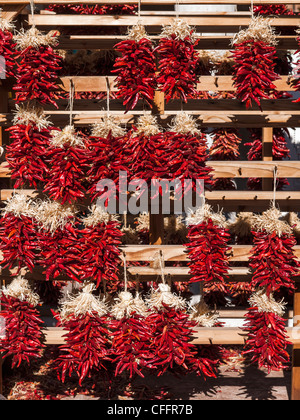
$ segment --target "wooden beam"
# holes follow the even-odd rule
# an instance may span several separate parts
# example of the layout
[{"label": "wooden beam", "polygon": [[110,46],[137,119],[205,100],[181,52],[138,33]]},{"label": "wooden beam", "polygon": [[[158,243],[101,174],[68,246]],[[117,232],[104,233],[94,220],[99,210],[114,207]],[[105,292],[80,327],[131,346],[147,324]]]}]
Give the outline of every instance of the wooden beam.
[{"label": "wooden beam", "polygon": [[[131,26],[135,25],[140,21],[145,27],[160,27],[164,25],[170,25],[174,20],[174,18],[162,16],[135,16],[129,16],[125,15],[119,16],[93,15],[76,15],[76,21],[73,15],[40,15],[36,14],[34,17],[34,23],[31,15],[28,16],[29,25],[35,24],[37,26],[55,27],[56,26],[76,26],[80,27],[93,26]],[[227,32],[239,30],[242,27],[248,27],[251,19],[252,18],[248,17],[229,15],[222,16],[218,15],[213,16],[185,17],[185,21],[190,25],[201,29],[202,32],[224,32],[225,28]],[[281,16],[273,19],[272,24],[277,27],[289,27],[294,28],[300,25],[300,16],[291,16],[285,17]]]},{"label": "wooden beam", "polygon": [[[236,327],[213,327],[211,328],[199,328],[195,329],[194,340],[191,342],[196,345],[208,345],[212,344],[217,345],[244,345],[246,336],[240,328]],[[58,327],[48,327],[45,333],[46,345],[61,345],[65,343],[63,336],[65,332],[62,328]],[[292,328],[287,328],[287,332],[288,338],[291,342],[300,346],[300,337],[292,338],[293,333]]]},{"label": "wooden beam", "polygon": [[[84,49],[111,50],[119,42],[126,39],[126,36],[118,35],[61,35],[59,38],[59,49]],[[196,48],[200,50],[223,50],[232,49],[231,40],[232,42],[232,36],[225,35],[207,36],[204,33],[200,38]],[[294,50],[298,49],[298,44],[295,36],[287,35],[280,35],[276,37],[278,43],[276,47],[277,50]],[[156,35],[150,37],[154,43],[158,41],[160,37]]]},{"label": "wooden beam", "polygon": [[[152,261],[154,255],[162,250],[164,257],[164,261],[180,261],[184,262],[188,261],[188,255],[186,251],[186,247],[182,245],[153,245],[155,246],[147,245],[129,245],[121,247],[122,251],[126,252],[127,261],[137,262],[138,261],[143,262],[147,262]],[[232,254],[229,261],[241,262],[248,261],[250,254],[252,246],[250,245],[232,245]],[[300,260],[300,245],[295,245],[294,250],[295,256]]]},{"label": "wooden beam", "polygon": [[[66,76],[61,78],[62,83],[61,86],[65,91],[69,91],[70,85],[70,78],[73,81],[76,92],[106,92],[106,78],[108,78],[110,85],[110,89],[113,93],[118,90],[115,84],[116,77],[112,76]],[[233,81],[232,76],[201,76],[200,81],[197,86],[198,91],[234,91],[237,89],[233,85]],[[295,90],[290,84],[290,77],[282,75],[279,80],[274,83],[278,91],[291,91]]]},{"label": "wooden beam", "polygon": [[6,0],[6,4],[5,4],[2,6],[1,7],[2,10],[1,15],[2,18],[7,20],[10,21],[14,20],[22,11],[26,6],[26,4],[11,4],[11,1],[9,5],[8,5]]},{"label": "wooden beam", "polygon": [[226,161],[207,161],[207,166],[213,167],[213,174],[214,178],[246,178],[254,176],[258,178],[273,178],[275,166],[277,169],[277,177],[300,178],[300,161]]}]

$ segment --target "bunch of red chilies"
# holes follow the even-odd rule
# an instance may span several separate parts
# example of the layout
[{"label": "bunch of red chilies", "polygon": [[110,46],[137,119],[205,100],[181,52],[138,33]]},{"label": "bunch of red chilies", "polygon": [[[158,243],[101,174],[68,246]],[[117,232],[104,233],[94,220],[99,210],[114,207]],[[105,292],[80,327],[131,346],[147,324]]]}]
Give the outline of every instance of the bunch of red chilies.
[{"label": "bunch of red chilies", "polygon": [[61,324],[67,332],[66,336],[66,344],[60,347],[61,353],[55,363],[59,379],[64,382],[67,373],[70,377],[73,371],[78,373],[80,386],[85,378],[100,370],[106,370],[108,366],[107,362],[111,362],[115,367],[115,377],[127,372],[130,378],[137,375],[144,378],[144,374],[154,372],[158,377],[169,371],[179,374],[194,372],[199,376],[208,377],[216,377],[218,361],[210,356],[202,355],[192,342],[195,324],[191,321],[186,313],[164,305],[164,309],[151,313],[146,317],[133,313],[128,317],[124,316],[120,319],[114,319],[108,316],[99,317],[95,314],[88,314],[78,317],[72,316]]},{"label": "bunch of red chilies", "polygon": [[0,70],[1,78],[6,78],[15,77],[16,55],[15,47],[16,45],[13,40],[13,34],[10,30],[6,29],[2,29],[0,32],[0,57],[1,55]]},{"label": "bunch of red chilies", "polygon": [[254,14],[257,15],[294,15],[296,14],[293,10],[289,9],[286,5],[282,4],[271,4],[269,5],[255,5],[253,9]]},{"label": "bunch of red chilies", "polygon": [[272,99],[276,91],[276,87],[273,82],[279,79],[280,77],[274,70],[275,66],[276,50],[275,46],[269,45],[262,41],[247,40],[240,43],[236,44],[232,56],[235,63],[233,67],[233,76],[234,84],[236,87],[236,97],[243,102],[245,102],[247,109],[252,107],[254,101],[258,106],[261,111],[261,99]]},{"label": "bunch of red chilies", "polygon": [[214,223],[212,219],[208,219],[201,222],[201,223],[189,226],[188,233],[188,239],[187,248],[190,261],[188,264],[190,268],[191,277],[190,282],[220,283],[224,283],[228,275],[229,263],[229,252],[231,248],[228,244],[230,238],[230,234],[227,229]]},{"label": "bunch of red chilies", "polygon": [[0,222],[0,249],[3,255],[3,258],[1,262],[1,267],[11,269],[17,266],[17,275],[23,267],[32,271],[35,265],[38,247],[38,243],[35,220],[32,217],[24,215],[17,215],[12,212],[8,212],[2,216]]},{"label": "bunch of red chilies", "polygon": [[82,272],[81,279],[86,280],[91,279],[96,281],[96,287],[99,287],[102,282],[111,283],[118,282],[118,266],[120,262],[120,252],[119,248],[123,234],[120,229],[120,225],[118,221],[110,220],[111,221],[98,223],[97,225],[93,226],[86,225],[80,232],[79,246],[80,250],[80,263],[82,267]]},{"label": "bunch of red chilies", "polygon": [[[284,128],[273,128],[272,156],[274,160],[281,160],[285,159],[290,158],[290,151],[287,145],[287,138],[291,138],[288,130]],[[256,160],[262,160],[263,156],[263,149],[262,134],[260,130],[256,129],[251,130],[250,138],[251,142],[245,143],[245,146],[250,146],[247,156],[249,161]],[[258,178],[249,178],[247,182],[247,187],[252,190],[258,190],[262,189],[262,180]],[[279,178],[277,181],[276,189],[280,190],[289,185],[288,179],[284,178]]]},{"label": "bunch of red chilies", "polygon": [[58,96],[57,92],[59,91],[57,74],[61,67],[61,57],[55,53],[53,47],[49,45],[40,45],[39,47],[29,46],[20,52],[16,57],[19,61],[16,77],[16,83],[13,88],[16,92],[16,103],[19,103],[31,101],[37,101],[43,104],[51,104],[57,108],[58,108],[56,101]]},{"label": "bunch of red chilies", "polygon": [[64,335],[65,339],[65,344],[60,347],[60,355],[55,361],[55,367],[59,380],[64,382],[67,375],[71,377],[72,373],[76,372],[79,378],[80,387],[86,377],[90,378],[94,374],[99,371],[107,369],[106,363],[111,360],[110,355],[110,334],[108,326],[109,320],[107,316],[100,316],[95,312],[77,316],[73,315],[63,322],[63,328],[68,332]]},{"label": "bunch of red chilies", "polygon": [[[100,197],[107,196],[106,205],[110,199],[111,200],[116,199],[117,197],[116,193],[119,187],[119,175],[120,171],[129,172],[126,162],[124,151],[125,146],[128,144],[129,138],[127,134],[123,137],[114,137],[111,133],[106,137],[99,137],[93,136],[89,137],[88,145],[90,160],[93,163],[87,173],[87,179],[89,187],[87,192],[89,193],[93,202]],[[109,179],[115,182],[116,190],[102,188],[100,182],[105,179]]]},{"label": "bunch of red chilies", "polygon": [[[241,142],[236,129],[225,129],[221,128],[219,129],[214,129],[212,133],[213,143],[209,151],[210,157],[214,160],[235,160],[239,158],[239,145]],[[213,188],[217,190],[235,190],[236,186],[231,178],[219,178],[214,181]]]},{"label": "bunch of red chilies", "polygon": [[72,145],[67,142],[64,145],[58,146],[51,144],[47,151],[46,155],[49,163],[49,167],[47,179],[44,188],[44,192],[48,193],[53,200],[59,200],[62,204],[75,202],[85,197],[85,192],[84,183],[86,175],[86,171],[89,166],[88,159],[88,154],[83,141],[83,145]]},{"label": "bunch of red chilies", "polygon": [[2,353],[2,357],[5,358],[12,356],[12,368],[19,367],[24,362],[29,365],[31,360],[34,359],[40,358],[42,350],[45,347],[42,343],[43,335],[41,325],[43,322],[40,318],[38,310],[31,304],[25,300],[21,300],[15,297],[2,293],[0,298],[2,309],[0,315],[5,321],[5,331],[4,338],[0,340],[0,352]]},{"label": "bunch of red chilies", "polygon": [[166,102],[168,102],[172,99],[180,99],[187,103],[188,97],[194,97],[197,93],[197,85],[199,77],[197,76],[198,58],[195,47],[198,44],[192,40],[192,30],[191,32],[191,37],[188,36],[184,39],[178,39],[175,34],[169,37],[165,37],[161,38],[157,47],[155,50],[158,54],[159,58],[159,74],[157,79],[157,83],[165,94]]},{"label": "bunch of red chilies", "polygon": [[212,170],[213,169],[206,165],[207,157],[206,135],[204,133],[196,134],[188,133],[184,134],[173,131],[169,131],[164,134],[165,149],[167,152],[167,158],[168,172],[165,177],[172,180],[177,179],[183,181],[188,179],[192,181],[189,188],[186,188],[184,192],[188,193],[190,188],[197,192],[197,180],[201,179],[204,183],[204,189],[210,189],[213,183],[211,175]]},{"label": "bunch of red chilies", "polygon": [[81,252],[79,244],[79,221],[76,219],[70,219],[63,228],[59,227],[53,232],[43,228],[39,229],[36,229],[37,240],[41,251],[39,256],[36,261],[38,265],[40,265],[45,268],[44,273],[47,281],[51,279],[55,279],[60,275],[64,274],[73,280],[79,282],[81,281],[82,265],[80,260]]},{"label": "bunch of red chilies", "polygon": [[122,55],[116,59],[112,73],[117,73],[116,84],[118,88],[117,96],[123,99],[123,104],[126,108],[126,112],[135,108],[139,100],[142,99],[152,107],[155,93],[156,83],[156,75],[155,77],[156,67],[154,49],[151,41],[147,38],[143,38],[139,40],[129,39],[122,41],[115,46],[116,51]]},{"label": "bunch of red chilies", "polygon": [[18,123],[8,128],[12,142],[6,149],[6,158],[11,174],[11,178],[16,180],[13,188],[18,188],[27,184],[31,187],[38,188],[38,183],[40,182],[45,183],[48,175],[48,160],[47,156],[51,135],[51,131],[50,127],[38,127],[35,122],[28,122],[27,124],[23,123]]},{"label": "bunch of red chilies", "polygon": [[293,248],[296,244],[295,238],[291,235],[284,233],[280,236],[275,232],[271,234],[265,231],[253,231],[253,247],[251,251],[251,255],[249,261],[249,265],[253,271],[253,275],[251,283],[254,286],[265,287],[267,295],[280,289],[281,288],[287,288],[293,290],[295,287],[293,277],[299,272],[299,265],[294,255]]},{"label": "bunch of red chilies", "polygon": [[82,4],[76,5],[67,4],[67,5],[54,4],[50,4],[46,9],[47,10],[52,11],[59,14],[65,14],[63,13],[71,14],[75,14],[98,15],[132,15],[136,14],[137,6],[135,5],[116,4],[110,5],[98,5],[90,6]]},{"label": "bunch of red chilies", "polygon": [[246,322],[243,330],[248,333],[248,336],[243,354],[251,356],[251,363],[258,363],[259,368],[267,368],[269,373],[273,370],[277,371],[278,370],[286,369],[289,364],[289,355],[286,350],[288,345],[292,343],[287,342],[287,336],[285,328],[285,319],[275,313],[269,312],[262,312],[255,306],[248,309],[246,316]]}]

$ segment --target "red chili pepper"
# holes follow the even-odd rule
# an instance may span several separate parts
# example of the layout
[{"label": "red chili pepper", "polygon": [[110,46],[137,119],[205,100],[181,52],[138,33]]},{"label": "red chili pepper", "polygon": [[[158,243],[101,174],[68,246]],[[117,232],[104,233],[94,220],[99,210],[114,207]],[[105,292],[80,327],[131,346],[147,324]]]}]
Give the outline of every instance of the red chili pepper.
[{"label": "red chili pepper", "polygon": [[283,4],[271,4],[269,5],[255,5],[253,9],[253,11],[255,15],[295,15],[299,14],[295,12]]},{"label": "red chili pepper", "polygon": [[123,99],[123,105],[126,106],[126,112],[134,109],[140,99],[142,99],[152,107],[153,103],[156,85],[156,70],[154,50],[150,40],[146,38],[142,38],[141,40],[137,41],[130,39],[122,41],[115,46],[116,51],[120,53],[122,56],[117,58],[112,73],[117,73],[116,83],[117,89],[118,87],[117,97]]},{"label": "red chili pepper", "polygon": [[198,43],[192,39],[193,31],[191,30],[190,35],[183,40],[176,37],[176,34],[173,34],[169,37],[164,37],[160,39],[159,44],[155,50],[159,56],[159,75],[156,81],[166,95],[166,102],[168,102],[172,99],[180,99],[187,103],[188,97],[194,97],[197,93],[197,85],[199,77],[197,75],[197,71],[199,59],[195,47]]},{"label": "red chili pepper", "polygon": [[187,249],[191,261],[188,264],[190,268],[191,278],[190,282],[197,282],[201,281],[206,283],[219,282],[224,283],[224,280],[228,277],[229,261],[229,254],[230,248],[228,244],[230,237],[228,230],[223,227],[214,224],[212,220],[208,219],[196,225],[189,225]]},{"label": "red chili pepper", "polygon": [[283,287],[293,290],[295,287],[293,277],[299,273],[299,264],[297,261],[292,248],[296,245],[296,241],[294,237],[285,233],[280,236],[275,232],[271,234],[265,231],[253,232],[253,246],[249,260],[249,265],[253,272],[251,284],[253,286],[265,287],[268,295],[272,292],[276,291]]},{"label": "red chili pepper", "polygon": [[6,158],[11,174],[11,178],[16,180],[14,188],[18,188],[27,184],[31,187],[37,189],[40,182],[45,182],[48,172],[48,165],[47,150],[49,146],[49,141],[51,137],[50,127],[44,127],[40,128],[33,122],[28,122],[28,124],[19,123],[7,129],[10,133],[11,138],[13,141],[7,148]]},{"label": "red chili pepper", "polygon": [[39,316],[39,313],[32,304],[26,301],[22,301],[17,298],[2,293],[1,298],[1,304],[3,308],[0,315],[5,321],[4,339],[0,339],[0,352],[4,352],[2,354],[3,358],[12,357],[12,368],[18,367],[25,362],[29,365],[32,359],[40,358],[42,350],[45,346],[42,344],[43,340],[43,335],[41,327],[42,321]]},{"label": "red chili pepper", "polygon": [[132,15],[136,14],[137,10],[137,5],[113,4],[115,5],[94,5],[90,6],[82,4],[78,5],[74,5],[68,4],[64,5],[56,4],[51,4],[46,7],[46,10],[52,11],[58,14],[75,14],[98,15]]},{"label": "red chili pepper", "polygon": [[285,326],[285,320],[277,314],[270,312],[262,312],[256,307],[251,307],[246,314],[246,322],[243,331],[247,332],[248,336],[243,354],[251,356],[251,363],[258,363],[259,368],[267,368],[269,373],[273,370],[276,371],[288,368],[289,366],[289,355],[286,350],[288,345],[292,343],[287,341],[287,336]]},{"label": "red chili pepper", "polygon": [[28,47],[19,53],[17,59],[20,60],[16,77],[16,83],[13,88],[16,92],[16,103],[31,101],[35,100],[43,104],[51,104],[58,108],[56,101],[58,94],[58,73],[61,67],[61,57],[55,53],[52,47],[48,45],[42,45],[37,48],[33,47]]},{"label": "red chili pepper", "polygon": [[236,98],[246,103],[246,109],[252,107],[254,101],[262,111],[261,103],[261,99],[271,99],[276,93],[276,87],[273,82],[279,79],[280,77],[274,70],[275,66],[276,52],[276,47],[269,45],[262,41],[255,41],[252,39],[236,44],[232,57],[234,59],[235,63],[233,67],[233,76],[234,84],[236,87]]},{"label": "red chili pepper", "polygon": [[79,316],[71,315],[67,320],[62,323],[64,330],[68,332],[64,335],[66,343],[59,348],[60,354],[56,360],[54,365],[58,375],[58,379],[64,382],[67,375],[71,378],[72,372],[76,373],[79,378],[80,387],[85,378],[89,378],[98,371],[107,369],[107,362],[111,360],[109,355],[110,351],[110,336],[108,328],[109,321],[107,316],[99,317],[98,313],[94,313]]},{"label": "red chili pepper", "polygon": [[15,77],[16,59],[16,52],[15,47],[16,45],[13,40],[13,34],[10,30],[6,29],[0,29],[0,56],[3,58],[0,62],[0,69],[1,79],[6,78]]}]

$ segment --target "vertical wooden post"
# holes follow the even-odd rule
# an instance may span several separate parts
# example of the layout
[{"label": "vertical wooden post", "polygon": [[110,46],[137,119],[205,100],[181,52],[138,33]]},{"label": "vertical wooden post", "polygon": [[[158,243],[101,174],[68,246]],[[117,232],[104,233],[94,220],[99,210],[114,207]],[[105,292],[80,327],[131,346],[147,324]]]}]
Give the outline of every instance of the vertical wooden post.
[{"label": "vertical wooden post", "polygon": [[[294,344],[292,352],[292,373],[291,396],[291,400],[300,400],[300,344]],[[296,283],[296,288],[294,296],[294,312],[293,327],[297,327],[299,330],[295,330],[295,334],[298,333],[300,334],[300,283]]]},{"label": "vertical wooden post", "polygon": [[[273,133],[273,128],[271,127],[264,127],[262,130],[262,155],[263,161],[272,161],[273,159],[272,153]],[[273,179],[271,178],[263,178],[262,181],[262,190],[265,191],[269,191],[273,190]]]}]

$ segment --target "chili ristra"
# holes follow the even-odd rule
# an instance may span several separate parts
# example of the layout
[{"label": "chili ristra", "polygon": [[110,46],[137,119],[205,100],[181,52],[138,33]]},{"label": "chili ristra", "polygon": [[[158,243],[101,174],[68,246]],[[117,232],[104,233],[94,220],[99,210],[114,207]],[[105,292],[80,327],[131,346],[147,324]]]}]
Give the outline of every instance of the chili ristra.
[{"label": "chili ristra", "polygon": [[195,37],[194,32],[182,19],[176,19],[171,25],[164,28],[161,34],[159,43],[155,50],[158,54],[159,64],[159,72],[157,80],[158,85],[165,94],[166,102],[168,102],[172,99],[180,99],[186,103],[189,97],[194,97],[197,93],[197,85],[199,78],[197,74],[199,62],[199,58],[195,48],[198,42]]},{"label": "chili ristra", "polygon": [[5,19],[0,18],[0,54],[1,58],[0,67],[1,78],[15,78],[16,62],[16,43],[14,42],[13,35],[14,25],[10,22]]},{"label": "chili ristra", "polygon": [[154,99],[156,84],[156,61],[154,53],[154,48],[151,41],[148,37],[143,26],[139,24],[129,31],[127,39],[115,45],[115,49],[121,56],[116,59],[112,73],[117,75],[115,84],[118,89],[117,96],[123,99],[123,104],[126,108],[126,112],[135,108],[139,100],[143,100],[152,107]]},{"label": "chili ristra", "polygon": [[45,183],[48,173],[48,161],[47,154],[50,143],[51,135],[51,130],[50,123],[44,115],[42,109],[27,108],[19,107],[16,115],[13,121],[14,125],[7,129],[10,135],[11,143],[6,149],[6,158],[11,174],[11,178],[16,180],[13,188],[18,188],[25,185],[36,188],[37,190],[39,183]]},{"label": "chili ristra", "polygon": [[0,333],[4,335],[4,338],[0,338],[0,352],[2,352],[2,357],[11,359],[11,364],[12,368],[20,366],[25,363],[29,365],[31,361],[42,357],[44,335],[42,329],[43,322],[40,318],[39,313],[36,307],[39,303],[39,297],[31,291],[27,281],[20,276],[13,280],[7,288],[3,288],[0,299],[2,308],[0,315],[5,322],[5,329]]},{"label": "chili ristra", "polygon": [[39,32],[34,26],[26,32],[22,31],[15,37],[17,42],[17,47],[20,51],[17,56],[19,62],[16,77],[16,84],[12,87],[16,94],[15,99],[17,103],[32,101],[37,101],[42,104],[50,104],[58,108],[56,101],[58,97],[58,73],[61,68],[61,57],[54,51],[53,47],[57,45],[57,40],[55,35],[45,35]]}]

